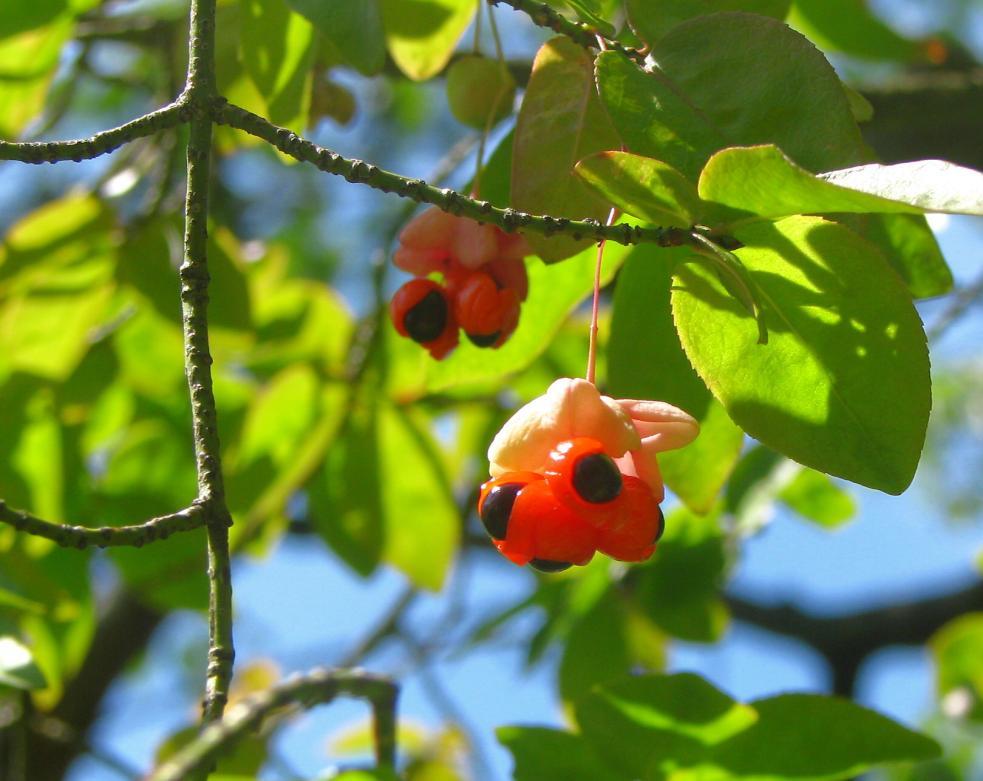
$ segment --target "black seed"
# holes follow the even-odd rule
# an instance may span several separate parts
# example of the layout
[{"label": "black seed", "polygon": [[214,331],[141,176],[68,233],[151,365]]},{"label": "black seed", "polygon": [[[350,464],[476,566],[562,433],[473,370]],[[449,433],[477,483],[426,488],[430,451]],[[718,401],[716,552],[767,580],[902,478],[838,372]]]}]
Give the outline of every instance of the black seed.
[{"label": "black seed", "polygon": [[480,515],[481,520],[488,533],[493,539],[502,540],[506,537],[511,512],[518,492],[526,485],[519,483],[509,483],[496,486],[489,492],[481,506]]},{"label": "black seed", "polygon": [[570,568],[572,563],[543,559],[533,559],[528,563],[532,568],[545,573],[551,573],[560,572]]},{"label": "black seed", "polygon": [[439,337],[446,327],[448,315],[448,308],[446,300],[438,291],[432,290],[407,312],[404,318],[404,327],[411,338],[418,343],[424,343],[432,341]]},{"label": "black seed", "polygon": [[493,346],[498,339],[501,331],[490,334],[466,334],[469,340],[478,347],[484,348]]},{"label": "black seed", "polygon": [[659,521],[657,531],[653,543],[658,541],[663,535],[665,530],[665,520],[664,515],[661,510],[661,508],[658,509],[659,517]]},{"label": "black seed", "polygon": [[623,485],[621,474],[616,465],[610,457],[602,453],[596,453],[581,457],[574,466],[572,483],[576,491],[585,501],[598,504],[613,501],[620,493]]}]

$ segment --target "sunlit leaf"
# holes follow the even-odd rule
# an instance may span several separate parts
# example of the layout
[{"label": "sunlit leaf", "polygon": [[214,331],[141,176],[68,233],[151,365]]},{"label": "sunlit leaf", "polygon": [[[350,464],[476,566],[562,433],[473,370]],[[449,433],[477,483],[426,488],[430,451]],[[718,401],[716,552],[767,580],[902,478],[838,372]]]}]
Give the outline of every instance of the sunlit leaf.
[{"label": "sunlit leaf", "polygon": [[622,778],[650,777],[650,767],[671,768],[695,764],[715,745],[747,728],[757,718],[753,708],[738,703],[696,675],[685,673],[668,676],[656,675],[626,677],[612,684],[601,686],[577,704],[576,717],[582,733],[589,743]]},{"label": "sunlit leaf", "polygon": [[290,7],[282,0],[240,0],[241,14],[240,61],[266,104],[266,117],[277,124],[300,130],[305,126],[307,107],[310,99],[313,31],[310,23],[298,14],[291,12]]},{"label": "sunlit leaf", "polygon": [[448,61],[458,41],[472,20],[477,7],[476,0],[381,0],[383,22],[389,51],[396,64],[410,78],[416,80],[426,80],[440,72]]},{"label": "sunlit leaf", "polygon": [[769,334],[768,345],[758,344],[757,326],[705,268],[686,264],[678,270],[679,287],[673,291],[673,311],[685,351],[709,387],[739,425],[755,438],[805,465],[890,493],[901,493],[911,481],[923,445],[930,404],[928,355],[920,320],[901,281],[872,248],[844,227],[816,218],[792,217],[771,225],[752,224],[736,232],[746,247],[736,252],[758,286]]},{"label": "sunlit leaf", "polygon": [[10,687],[23,690],[43,689],[46,685],[45,677],[34,662],[30,649],[15,638],[10,636],[0,636],[0,687]]}]

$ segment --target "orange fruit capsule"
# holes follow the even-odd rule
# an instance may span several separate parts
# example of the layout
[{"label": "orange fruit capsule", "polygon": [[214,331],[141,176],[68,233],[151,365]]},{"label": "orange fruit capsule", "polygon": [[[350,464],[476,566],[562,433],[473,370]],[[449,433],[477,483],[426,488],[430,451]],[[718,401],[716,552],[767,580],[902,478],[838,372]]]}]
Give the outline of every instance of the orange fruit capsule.
[{"label": "orange fruit capsule", "polygon": [[439,284],[431,280],[419,278],[405,283],[394,295],[390,303],[390,314],[397,331],[402,335],[426,347],[436,359],[442,358],[458,344],[457,326],[445,291]]},{"label": "orange fruit capsule", "polygon": [[639,562],[648,559],[654,551],[658,540],[664,531],[664,517],[649,485],[636,477],[623,475],[623,487],[617,502],[620,510],[616,522],[598,530],[598,550],[615,559],[627,562]]},{"label": "orange fruit capsule", "polygon": [[519,565],[532,564],[548,571],[557,571],[573,564],[586,564],[595,553],[597,532],[558,501],[540,474],[519,472],[506,474],[483,485],[479,508],[479,514],[497,549],[514,563]]},{"label": "orange fruit capsule", "polygon": [[546,478],[554,494],[567,508],[581,516],[594,527],[601,528],[616,524],[622,512],[622,505],[618,500],[623,490],[623,476],[612,458],[605,453],[599,440],[587,437],[580,437],[558,443],[550,453],[547,466],[545,470]]}]

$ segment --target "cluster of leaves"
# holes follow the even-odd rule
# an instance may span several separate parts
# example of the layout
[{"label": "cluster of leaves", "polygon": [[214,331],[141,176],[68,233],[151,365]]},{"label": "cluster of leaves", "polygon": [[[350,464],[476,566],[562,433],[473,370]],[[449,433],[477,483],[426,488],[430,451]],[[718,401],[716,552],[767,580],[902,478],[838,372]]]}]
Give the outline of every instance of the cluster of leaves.
[{"label": "cluster of leaves", "polygon": [[[716,642],[729,621],[720,593],[739,538],[757,529],[776,501],[820,526],[835,527],[854,515],[853,500],[832,475],[895,494],[908,487],[922,451],[931,399],[926,338],[913,301],[948,292],[952,277],[922,212],[981,212],[978,174],[936,163],[915,169],[875,166],[858,125],[870,112],[813,45],[862,57],[914,62],[926,52],[850,3],[768,0],[685,1],[573,0],[549,4],[628,47],[651,47],[651,66],[643,68],[616,49],[595,55],[563,35],[545,42],[534,60],[515,126],[487,162],[480,195],[493,203],[539,214],[604,220],[613,204],[628,222],[699,229],[694,245],[606,247],[603,283],[617,279],[607,331],[607,391],[616,396],[665,399],[698,417],[703,431],[696,444],[663,460],[666,481],[681,501],[654,561],[626,572],[599,560],[580,572],[542,580],[534,592],[472,633],[479,644],[527,610],[542,618],[527,647],[531,663],[559,645],[558,693],[572,706],[578,732],[504,727],[499,737],[516,756],[516,778],[844,779],[877,764],[934,757],[934,743],[847,702],[797,695],[739,704],[694,676],[660,676],[671,639]],[[262,553],[294,522],[317,534],[355,571],[364,575],[390,564],[421,589],[440,589],[467,536],[474,487],[485,477],[484,447],[515,403],[537,396],[554,376],[580,374],[587,331],[571,314],[591,288],[595,249],[573,238],[531,236],[530,295],[517,333],[491,354],[466,344],[440,365],[394,333],[380,317],[385,279],[377,274],[373,312],[358,319],[334,288],[307,275],[317,264],[292,257],[300,242],[288,235],[259,247],[236,236],[220,175],[209,249],[212,344],[220,428],[235,553]],[[136,198],[111,199],[103,193],[77,192],[51,200],[10,227],[0,251],[0,443],[0,499],[54,521],[124,524],[186,506],[196,491],[183,372],[178,264],[181,224],[162,196],[147,214]],[[228,99],[294,130],[351,117],[354,98],[336,77],[347,69],[395,81],[427,81],[443,72],[478,9],[475,0],[242,0],[218,3],[217,83]],[[0,533],[0,690],[31,690],[38,708],[53,709],[87,653],[97,621],[87,554],[2,529]],[[76,35],[93,47],[116,26],[184,33],[185,2],[140,5],[110,19],[90,0],[48,0],[20,6],[0,22],[0,137],[18,137],[36,119],[55,126],[69,106],[56,72],[63,46]],[[115,550],[108,555],[128,589],[159,611],[205,607],[205,556],[198,535],[178,535],[145,551]],[[935,638],[942,695],[964,697],[969,718],[980,719],[983,625],[968,615]],[[183,63],[134,37],[130,44],[146,58],[161,57],[164,89],[180,77]],[[247,141],[222,129],[216,147],[229,155]],[[263,762],[262,747],[253,760],[229,771],[253,775]],[[155,162],[162,187],[170,186],[166,154]]]}]

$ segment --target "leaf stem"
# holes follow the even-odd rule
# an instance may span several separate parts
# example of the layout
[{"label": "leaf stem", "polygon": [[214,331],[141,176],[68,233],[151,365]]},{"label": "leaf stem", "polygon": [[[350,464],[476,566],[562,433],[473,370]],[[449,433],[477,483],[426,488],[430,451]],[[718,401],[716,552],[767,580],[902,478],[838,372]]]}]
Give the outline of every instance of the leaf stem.
[{"label": "leaf stem", "polygon": [[[586,380],[592,384],[596,384],[596,365],[598,326],[602,268],[603,258],[606,241],[602,239],[598,246],[594,277],[591,321],[589,335],[589,348]],[[612,225],[617,217],[617,209],[613,206],[609,213],[606,224]]]}]

